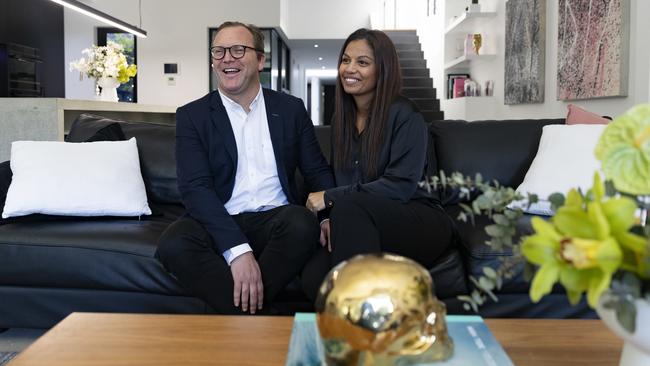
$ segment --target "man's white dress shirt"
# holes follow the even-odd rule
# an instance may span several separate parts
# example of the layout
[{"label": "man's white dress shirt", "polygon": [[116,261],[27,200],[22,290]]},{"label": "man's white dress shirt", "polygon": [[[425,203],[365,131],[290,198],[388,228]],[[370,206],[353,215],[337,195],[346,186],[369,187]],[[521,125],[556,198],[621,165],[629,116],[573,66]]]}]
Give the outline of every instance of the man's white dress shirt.
[{"label": "man's white dress shirt", "polygon": [[[235,181],[232,196],[224,205],[230,216],[246,212],[257,212],[264,211],[288,204],[288,200],[282,189],[280,181],[270,134],[265,104],[261,86],[259,92],[250,105],[248,111],[219,91],[224,106],[228,115],[235,138],[238,158]],[[252,250],[248,243],[242,243],[222,253],[229,266],[236,257]]]}]

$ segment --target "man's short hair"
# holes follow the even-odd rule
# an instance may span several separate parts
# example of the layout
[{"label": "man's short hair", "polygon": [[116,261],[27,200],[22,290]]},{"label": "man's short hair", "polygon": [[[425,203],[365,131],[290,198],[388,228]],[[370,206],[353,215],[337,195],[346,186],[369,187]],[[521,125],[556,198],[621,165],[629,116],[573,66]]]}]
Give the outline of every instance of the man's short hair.
[{"label": "man's short hair", "polygon": [[253,47],[263,54],[264,52],[264,36],[262,32],[259,28],[254,25],[240,22],[236,21],[227,21],[219,25],[214,35],[213,42],[220,30],[227,28],[240,26],[245,28],[252,34],[254,43]]}]

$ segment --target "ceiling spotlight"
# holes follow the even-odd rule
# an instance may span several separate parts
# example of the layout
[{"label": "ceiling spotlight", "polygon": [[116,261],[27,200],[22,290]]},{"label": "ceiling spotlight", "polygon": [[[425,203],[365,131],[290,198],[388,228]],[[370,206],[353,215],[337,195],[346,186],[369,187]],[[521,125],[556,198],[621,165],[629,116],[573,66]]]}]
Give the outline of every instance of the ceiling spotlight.
[{"label": "ceiling spotlight", "polygon": [[323,57],[318,57],[318,60],[321,61],[323,60]]},{"label": "ceiling spotlight", "polygon": [[320,46],[318,44],[314,44],[314,48],[318,48]]}]

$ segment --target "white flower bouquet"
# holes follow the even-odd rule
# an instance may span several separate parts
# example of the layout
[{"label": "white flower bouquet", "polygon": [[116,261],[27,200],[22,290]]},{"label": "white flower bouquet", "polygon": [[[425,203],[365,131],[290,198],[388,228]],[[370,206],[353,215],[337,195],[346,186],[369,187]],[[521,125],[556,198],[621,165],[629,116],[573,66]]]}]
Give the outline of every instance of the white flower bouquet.
[{"label": "white flower bouquet", "polygon": [[85,57],[70,63],[70,71],[76,70],[80,72],[80,77],[86,76],[96,78],[115,78],[121,83],[128,82],[131,77],[135,76],[137,72],[137,68],[135,64],[129,65],[123,51],[123,47],[115,42],[108,41],[106,46],[97,46],[93,44],[91,48],[82,50]]}]

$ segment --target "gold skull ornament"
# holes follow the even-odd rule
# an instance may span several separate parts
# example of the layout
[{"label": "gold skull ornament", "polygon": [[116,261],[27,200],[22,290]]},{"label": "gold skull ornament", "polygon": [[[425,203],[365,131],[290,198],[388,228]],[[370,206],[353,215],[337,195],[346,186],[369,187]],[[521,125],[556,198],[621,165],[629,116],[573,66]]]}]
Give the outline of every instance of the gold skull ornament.
[{"label": "gold skull ornament", "polygon": [[445,320],[446,306],[432,295],[433,285],[430,274],[419,264],[407,258],[390,254],[369,254],[357,256],[341,263],[331,270],[320,288],[316,303],[317,323],[323,342],[327,365],[408,365],[445,360],[453,354],[453,343],[448,334]]}]

